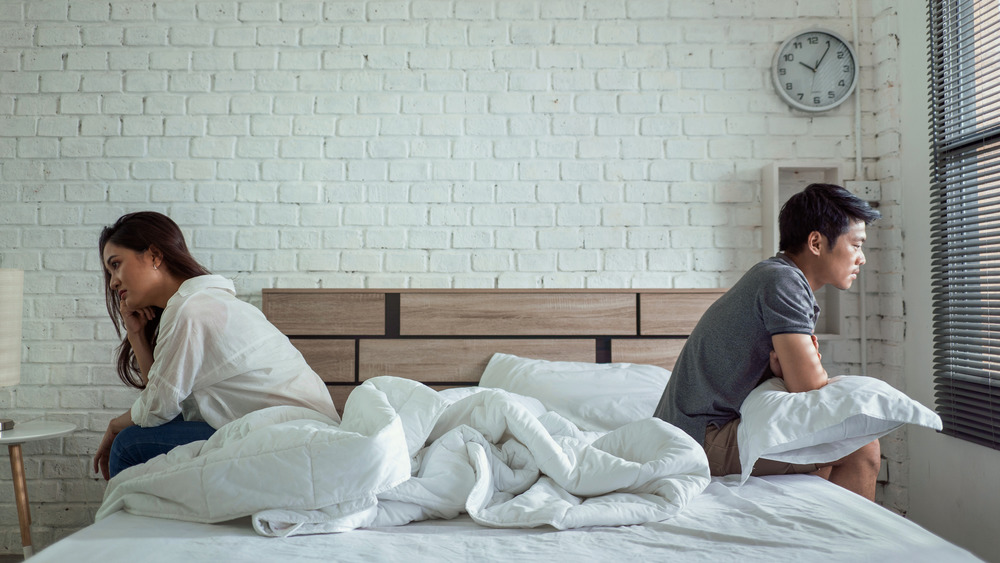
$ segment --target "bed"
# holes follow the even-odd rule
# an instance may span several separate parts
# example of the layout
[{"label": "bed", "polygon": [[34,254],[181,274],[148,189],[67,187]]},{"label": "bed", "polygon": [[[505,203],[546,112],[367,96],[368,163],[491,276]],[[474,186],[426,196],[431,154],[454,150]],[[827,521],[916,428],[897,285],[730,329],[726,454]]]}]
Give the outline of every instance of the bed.
[{"label": "bed", "polygon": [[[539,561],[637,557],[691,561],[827,560],[832,561],[976,561],[975,557],[901,517],[812,475],[751,478],[741,485],[739,476],[707,479],[707,473],[694,494],[675,506],[662,503],[654,507],[670,517],[638,524],[615,526],[562,526],[504,527],[483,526],[483,515],[476,510],[453,518],[423,520],[397,526],[365,525],[340,533],[309,534],[343,527],[296,528],[301,535],[263,536],[259,517],[237,517],[210,524],[141,515],[143,510],[110,510],[98,522],[37,553],[36,561],[78,560],[132,561],[140,554],[143,561],[283,561],[336,560],[340,561],[513,559]],[[261,307],[269,319],[290,338],[327,384],[338,408],[346,405],[345,425],[365,396],[385,397],[400,388],[432,398],[450,393],[466,400],[507,395],[474,389],[495,367],[496,358],[507,355],[555,362],[672,367],[687,334],[722,290],[376,290],[266,289]],[[639,434],[663,430],[662,426],[636,427]]]}]

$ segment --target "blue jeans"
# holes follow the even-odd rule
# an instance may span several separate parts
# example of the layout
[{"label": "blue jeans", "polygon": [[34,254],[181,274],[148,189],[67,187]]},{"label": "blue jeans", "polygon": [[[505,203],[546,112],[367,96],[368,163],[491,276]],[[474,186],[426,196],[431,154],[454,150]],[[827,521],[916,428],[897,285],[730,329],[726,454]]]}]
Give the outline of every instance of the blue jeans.
[{"label": "blue jeans", "polygon": [[121,431],[114,439],[109,456],[109,464],[110,476],[113,477],[126,468],[143,463],[180,445],[209,438],[216,430],[202,421],[185,421],[179,416],[173,420],[157,427],[148,427],[130,426]]}]

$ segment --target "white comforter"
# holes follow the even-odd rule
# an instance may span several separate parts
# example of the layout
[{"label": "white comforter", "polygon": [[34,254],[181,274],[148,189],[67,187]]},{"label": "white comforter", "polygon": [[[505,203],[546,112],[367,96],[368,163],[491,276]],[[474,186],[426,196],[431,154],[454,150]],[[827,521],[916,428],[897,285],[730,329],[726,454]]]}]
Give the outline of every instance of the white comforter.
[{"label": "white comforter", "polygon": [[279,536],[344,531],[361,527],[400,525],[430,518],[452,518],[466,511],[479,524],[498,527],[530,527],[549,525],[561,529],[600,525],[628,525],[669,519],[710,483],[709,470],[702,448],[681,430],[653,417],[637,421],[608,433],[583,432],[555,412],[543,412],[531,400],[496,389],[484,389],[453,402],[422,384],[391,376],[369,380],[350,395],[340,425],[318,413],[297,407],[277,407],[253,413],[223,427],[208,440],[176,448],[168,454],[123,471],[109,483],[97,520],[122,509],[135,514],[209,523],[250,515],[259,534]]}]

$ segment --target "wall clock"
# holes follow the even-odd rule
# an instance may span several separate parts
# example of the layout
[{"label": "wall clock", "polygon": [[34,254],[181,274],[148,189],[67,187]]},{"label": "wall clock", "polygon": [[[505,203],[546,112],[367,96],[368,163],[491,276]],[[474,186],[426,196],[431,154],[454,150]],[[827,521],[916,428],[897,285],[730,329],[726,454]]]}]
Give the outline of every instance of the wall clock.
[{"label": "wall clock", "polygon": [[855,52],[849,43],[835,32],[819,29],[810,29],[798,33],[784,41],[776,53],[772,66],[772,73],[776,90],[784,101],[793,107],[805,111],[816,112],[829,110],[843,103],[853,91],[856,85],[858,73],[858,61]]}]

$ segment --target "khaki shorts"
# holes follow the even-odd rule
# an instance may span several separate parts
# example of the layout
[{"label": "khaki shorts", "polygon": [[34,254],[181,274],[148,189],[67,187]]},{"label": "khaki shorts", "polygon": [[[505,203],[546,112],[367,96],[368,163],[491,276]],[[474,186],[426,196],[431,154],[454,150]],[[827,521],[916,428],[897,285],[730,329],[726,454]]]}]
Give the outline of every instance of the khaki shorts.
[{"label": "khaki shorts", "polygon": [[[710,424],[706,431],[704,447],[709,463],[711,475],[720,476],[742,473],[737,440],[737,429],[741,419],[735,419],[720,427]],[[815,464],[795,464],[763,459],[757,459],[752,472],[752,476],[811,473],[816,471],[821,467]]]}]

